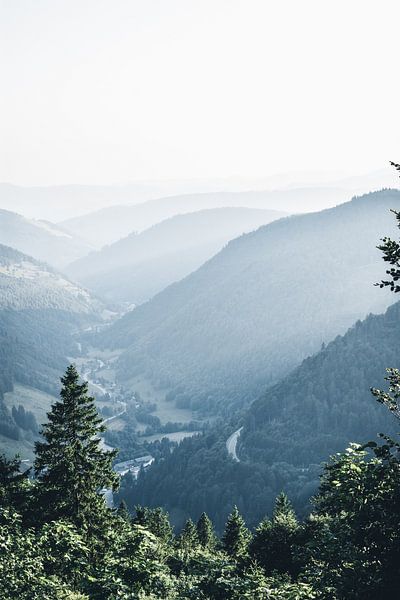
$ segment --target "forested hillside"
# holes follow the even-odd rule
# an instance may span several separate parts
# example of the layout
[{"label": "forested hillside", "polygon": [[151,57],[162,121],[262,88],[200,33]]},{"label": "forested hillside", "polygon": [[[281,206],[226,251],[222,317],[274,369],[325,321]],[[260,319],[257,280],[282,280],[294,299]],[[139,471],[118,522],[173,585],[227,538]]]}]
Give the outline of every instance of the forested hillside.
[{"label": "forested hillside", "polygon": [[390,294],[378,290],[371,282],[380,278],[381,260],[376,245],[384,234],[393,231],[395,226],[389,209],[400,207],[400,191],[387,190],[357,198],[346,204],[322,212],[282,219],[232,241],[223,250],[194,273],[168,288],[115,323],[97,342],[107,346],[126,349],[119,361],[118,374],[121,379],[127,380],[139,374],[165,390],[171,400],[209,414],[215,412],[230,414],[232,406],[243,406],[268,386],[276,382],[305,358],[371,311],[380,312],[392,301]]},{"label": "forested hillside", "polygon": [[[240,439],[240,456],[245,460],[270,464],[281,460],[299,467],[307,466],[311,462],[319,462],[323,456],[329,455],[344,447],[352,440],[372,439],[377,431],[393,431],[394,425],[388,413],[371,400],[370,387],[382,385],[382,375],[386,367],[394,367],[398,364],[400,352],[400,303],[396,302],[384,315],[372,315],[362,322],[357,322],[343,337],[339,337],[314,356],[305,360],[302,365],[253,403],[246,415]],[[290,445],[285,442],[290,438]]]},{"label": "forested hillside", "polygon": [[222,208],[205,210],[183,215],[172,217],[138,234],[134,233],[101,250],[73,263],[66,271],[73,278],[108,299],[138,304],[144,302],[170,284],[181,279],[199,267],[222,248],[228,241],[246,232],[251,231],[284,215],[284,213],[270,210],[239,208]]},{"label": "forested hillside", "polygon": [[[198,513],[195,521],[187,519],[180,531],[174,531],[164,510],[140,506],[130,515],[122,502],[116,511],[107,506],[102,494],[118,488],[118,477],[111,467],[117,452],[103,450],[100,439],[104,426],[85,382],[81,383],[75,367],[70,365],[62,378],[61,398],[53,403],[39,441],[35,444],[34,479],[22,472],[20,460],[0,457],[0,571],[2,599],[91,600],[195,600],[329,600],[333,599],[374,600],[378,598],[395,598],[400,583],[398,564],[400,541],[398,530],[399,443],[387,437],[379,444],[352,445],[346,452],[336,455],[324,469],[311,514],[303,520],[299,520],[287,496],[280,492],[272,508],[253,529],[249,530],[237,506],[232,507],[220,536],[216,536],[212,521],[205,512]],[[377,400],[399,409],[398,397],[377,390]],[[400,386],[400,372],[392,372],[392,391]]]},{"label": "forested hillside", "polygon": [[67,231],[49,222],[40,220],[30,219],[16,213],[0,209],[0,244],[12,247],[37,259],[48,263],[57,268],[63,267],[89,253],[93,249],[90,245]]},{"label": "forested hillside", "polygon": [[3,403],[4,393],[12,391],[15,382],[54,394],[59,390],[58,379],[60,370],[64,369],[70,355],[75,355],[78,351],[77,343],[72,336],[81,327],[98,322],[103,306],[99,301],[95,300],[83,289],[72,283],[46,265],[11,248],[0,245],[0,409],[0,448],[9,453],[7,438],[15,440],[24,439],[25,434],[19,427]]},{"label": "forested hillside", "polygon": [[[270,510],[272,500],[282,489],[288,493],[298,511],[302,513],[307,510],[308,500],[317,487],[320,465],[328,456],[345,448],[350,442],[376,438],[377,432],[396,433],[396,424],[390,414],[371,397],[370,386],[382,386],[385,368],[397,365],[400,352],[400,303],[395,303],[384,315],[372,316],[354,325],[344,336],[340,336],[313,356],[303,361],[301,365],[279,383],[265,392],[234,425],[200,437],[184,440],[171,456],[166,456],[135,484],[126,482],[122,496],[132,507],[136,502],[165,507],[178,522],[203,510],[211,515],[218,529],[222,527],[232,503],[236,503],[250,524],[257,523],[265,510]],[[227,452],[225,442],[232,429],[244,425],[238,443],[239,463],[233,461]]]}]

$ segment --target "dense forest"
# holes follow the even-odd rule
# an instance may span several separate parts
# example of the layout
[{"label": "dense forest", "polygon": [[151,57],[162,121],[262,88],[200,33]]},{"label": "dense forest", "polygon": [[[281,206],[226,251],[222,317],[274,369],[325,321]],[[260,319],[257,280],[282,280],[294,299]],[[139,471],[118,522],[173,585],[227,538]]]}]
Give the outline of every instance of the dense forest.
[{"label": "dense forest", "polygon": [[[317,488],[321,464],[330,455],[341,450],[351,441],[373,440],[379,430],[394,433],[394,424],[387,412],[371,400],[370,384],[380,385],[386,365],[397,365],[400,347],[400,303],[396,303],[382,315],[371,315],[363,321],[358,322],[343,336],[339,336],[273,387],[269,389],[244,412],[222,427],[218,424],[212,432],[183,441],[173,454],[163,454],[148,473],[142,475],[137,483],[129,478],[121,484],[121,496],[133,507],[136,502],[166,507],[177,524],[203,509],[212,517],[218,530],[222,529],[233,498],[250,524],[260,519],[265,508],[271,509],[272,499],[283,489],[290,497],[297,511],[303,515],[308,509],[308,500]],[[232,430],[244,425],[238,443],[239,464],[228,456],[225,443]]]},{"label": "dense forest", "polygon": [[[154,599],[241,600],[246,598],[264,600],[373,600],[394,596],[400,583],[398,564],[400,552],[399,518],[400,464],[400,444],[386,436],[380,443],[352,444],[344,453],[336,455],[324,469],[312,511],[303,521],[298,519],[286,495],[279,494],[271,512],[250,532],[237,507],[232,507],[221,537],[216,536],[211,521],[205,513],[199,514],[196,524],[189,518],[179,532],[174,532],[164,511],[137,506],[132,517],[122,503],[117,510],[108,508],[99,490],[118,488],[118,480],[111,466],[116,453],[101,450],[99,435],[104,429],[86,384],[81,382],[75,367],[69,366],[63,378],[60,399],[52,407],[42,431],[42,440],[36,443],[35,478],[21,472],[19,460],[0,459],[0,598],[27,600],[127,600]],[[377,400],[397,414],[400,391],[400,372],[391,371],[389,392],[374,390]]]}]

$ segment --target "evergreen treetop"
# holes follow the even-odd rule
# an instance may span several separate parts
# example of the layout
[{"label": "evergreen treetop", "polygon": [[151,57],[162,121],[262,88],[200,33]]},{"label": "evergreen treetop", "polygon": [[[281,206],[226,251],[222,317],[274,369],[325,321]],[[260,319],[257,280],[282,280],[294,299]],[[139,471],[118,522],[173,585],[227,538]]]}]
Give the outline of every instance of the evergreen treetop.
[{"label": "evergreen treetop", "polygon": [[249,542],[251,537],[250,533],[246,527],[243,519],[238,510],[237,506],[234,507],[227,520],[224,533],[222,538],[223,548],[229,556],[236,558],[240,558],[246,555]]},{"label": "evergreen treetop", "polygon": [[200,544],[203,548],[208,549],[214,549],[216,542],[216,538],[212,523],[210,519],[207,514],[203,512],[198,520],[196,526],[197,536]]},{"label": "evergreen treetop", "polygon": [[88,527],[105,509],[104,498],[98,493],[104,488],[116,489],[118,480],[112,468],[112,463],[117,451],[104,451],[101,447],[100,435],[105,429],[101,419],[98,415],[94,398],[88,395],[88,382],[79,383],[79,375],[74,365],[70,365],[61,379],[62,387],[60,394],[61,399],[54,404],[48,414],[48,422],[44,424],[41,433],[43,440],[35,443],[36,459],[34,465],[38,483],[38,492],[40,497],[42,514],[55,518],[67,518],[77,526]]}]

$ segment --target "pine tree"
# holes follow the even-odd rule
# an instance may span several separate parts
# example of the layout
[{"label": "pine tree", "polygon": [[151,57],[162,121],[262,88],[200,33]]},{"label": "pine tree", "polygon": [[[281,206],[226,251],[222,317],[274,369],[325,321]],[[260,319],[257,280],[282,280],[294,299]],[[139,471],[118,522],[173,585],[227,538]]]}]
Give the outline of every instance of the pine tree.
[{"label": "pine tree", "polygon": [[267,574],[277,571],[281,573],[285,573],[296,574],[296,566],[294,563],[294,549],[299,531],[299,525],[294,511],[291,504],[286,495],[282,492],[276,499],[272,520],[265,518],[256,529],[253,539],[249,547],[249,553],[265,570]]},{"label": "pine tree", "polygon": [[[389,286],[390,290],[396,293],[400,292],[400,241],[396,241],[386,236],[381,239],[382,244],[378,245],[378,249],[382,251],[383,255],[383,260],[391,265],[389,269],[386,270],[386,275],[389,275],[390,279],[386,280],[381,280],[381,282],[375,284],[381,288]],[[397,225],[400,229],[400,212],[392,209],[391,211],[395,216],[397,223]],[[400,165],[391,161],[390,163],[398,172],[400,168]]]},{"label": "pine tree", "polygon": [[116,510],[117,515],[125,521],[129,523],[131,522],[131,517],[126,503],[123,499],[119,504],[117,511]]},{"label": "pine tree", "polygon": [[215,547],[216,539],[215,532],[214,534],[213,526],[211,521],[205,512],[203,512],[200,517],[198,521],[196,526],[197,536],[200,544],[203,548],[207,549],[211,549]]},{"label": "pine tree", "polygon": [[18,457],[8,460],[3,453],[0,457],[0,507],[11,507],[20,512],[24,509],[27,501],[30,486],[28,479],[29,470],[21,473],[21,462]]},{"label": "pine tree", "polygon": [[236,506],[235,505],[226,522],[225,529],[222,539],[224,551],[230,556],[234,558],[239,558],[244,556],[247,552],[248,545],[251,537],[249,532],[245,525],[245,523]]},{"label": "pine tree", "polygon": [[154,509],[137,505],[135,508],[136,514],[133,520],[133,523],[143,526],[147,529],[161,541],[166,544],[170,543],[173,536],[173,531],[169,521],[168,513],[167,513],[160,507]]},{"label": "pine tree", "polygon": [[196,528],[192,520],[189,518],[186,522],[184,527],[181,532],[178,538],[178,542],[179,548],[188,554],[192,552],[198,544],[199,540],[198,539]]},{"label": "pine tree", "polygon": [[54,404],[48,414],[48,422],[43,427],[41,433],[45,441],[36,442],[36,459],[34,464],[38,482],[38,491],[41,513],[46,521],[61,518],[68,519],[77,526],[89,529],[107,512],[103,498],[99,493],[102,488],[116,488],[118,479],[112,468],[112,461],[117,451],[106,452],[102,450],[100,436],[105,428],[95,406],[94,398],[89,396],[87,382],[79,384],[79,374],[72,364],[61,379],[62,384],[61,399]]}]

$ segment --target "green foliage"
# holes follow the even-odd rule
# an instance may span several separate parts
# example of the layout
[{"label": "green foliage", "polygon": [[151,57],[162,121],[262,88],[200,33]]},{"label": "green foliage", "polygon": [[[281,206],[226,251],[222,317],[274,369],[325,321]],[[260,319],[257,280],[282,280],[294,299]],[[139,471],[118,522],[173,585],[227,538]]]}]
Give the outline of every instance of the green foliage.
[{"label": "green foliage", "polygon": [[[400,586],[400,442],[387,435],[380,434],[380,443],[351,444],[345,452],[334,455],[324,468],[313,512],[300,524],[286,494],[279,493],[270,519],[266,518],[257,526],[252,537],[236,505],[228,517],[221,543],[215,540],[212,523],[203,511],[196,526],[190,518],[176,538],[164,510],[138,506],[133,520],[123,504],[116,512],[107,509],[100,493],[103,487],[116,487],[116,479],[111,467],[115,453],[101,451],[99,435],[105,430],[85,383],[80,383],[76,369],[71,365],[62,380],[61,400],[54,404],[42,431],[43,440],[36,444],[35,481],[20,473],[20,460],[0,458],[0,600],[181,600],[372,600],[397,597]],[[223,439],[212,432],[182,445],[171,454],[171,462],[160,452],[159,467],[182,464],[181,448],[201,448],[201,453],[188,454],[181,478],[195,465],[196,477],[207,456],[215,459],[214,448],[218,448],[215,466],[222,455],[234,474],[247,475],[250,464],[236,463],[227,457]],[[388,369],[389,392],[373,388],[372,394],[392,415],[399,417],[400,371]],[[283,414],[296,425],[296,407],[290,392],[290,377],[283,384],[288,395],[279,397]],[[268,419],[275,428],[272,438],[262,450],[267,453],[279,438],[280,428],[274,413],[280,408],[271,401]],[[253,428],[246,422],[241,439],[241,457],[246,456],[249,433],[254,435],[258,426],[253,422]],[[217,487],[211,491],[226,508],[228,502]],[[169,474],[178,494],[182,493],[181,480]],[[302,423],[301,434],[317,429],[312,421],[310,430]],[[255,415],[262,415],[260,403],[255,403]],[[256,475],[274,472],[256,470]],[[282,473],[284,462],[274,474]]]},{"label": "green foliage", "polygon": [[400,507],[399,503],[400,491],[400,445],[389,438],[385,438],[384,444],[377,445],[374,441],[362,446],[352,444],[346,452],[335,456],[326,467],[319,492],[316,498],[317,515],[321,518],[318,536],[314,533],[307,545],[312,548],[308,569],[309,575],[318,579],[320,589],[334,589],[332,597],[370,599],[381,597],[391,597],[400,584],[400,577],[398,567],[400,556]]},{"label": "green foliage", "polygon": [[122,500],[119,505],[117,511],[117,515],[122,519],[127,522],[131,522],[131,517],[126,504],[124,500]]},{"label": "green foliage", "polygon": [[400,419],[400,373],[398,369],[388,368],[387,370],[388,376],[384,379],[389,382],[389,393],[375,388],[370,389],[378,402],[386,406],[389,410],[396,418]]},{"label": "green foliage", "polygon": [[105,429],[95,407],[94,398],[87,395],[88,389],[87,382],[79,384],[79,375],[74,366],[70,365],[62,379],[61,400],[55,403],[48,415],[49,421],[43,426],[42,433],[44,440],[36,443],[36,451],[35,470],[38,482],[37,491],[41,506],[41,514],[53,519],[66,517],[79,527],[89,529],[102,520],[100,515],[106,511],[105,505],[99,491],[104,488],[116,488],[118,479],[112,468],[112,462],[117,452],[104,452],[101,448],[101,441],[99,436]]},{"label": "green foliage", "polygon": [[48,548],[41,545],[38,541],[37,536],[33,530],[22,528],[20,516],[12,511],[1,509],[0,536],[0,600],[89,600],[88,596],[72,589],[72,585],[66,584],[58,577],[52,577],[46,570],[45,562],[52,559],[48,553]]},{"label": "green foliage", "polygon": [[371,315],[302,363],[300,367],[288,375],[278,384],[266,390],[251,406],[243,418],[243,429],[240,436],[240,464],[227,458],[225,443],[230,433],[227,427],[219,423],[204,435],[185,439],[173,453],[166,453],[143,478],[124,487],[124,496],[130,506],[139,501],[143,504],[162,505],[169,511],[178,527],[183,526],[179,516],[195,518],[204,511],[211,517],[218,533],[222,531],[226,519],[235,501],[249,525],[253,527],[267,514],[272,514],[274,497],[283,489],[290,498],[298,514],[303,517],[309,510],[309,498],[316,492],[322,463],[330,455],[340,451],[352,441],[374,439],[377,431],[385,431],[392,435],[396,432],[396,424],[390,414],[370,398],[371,383],[379,381],[386,366],[397,363],[400,350],[400,303],[396,302],[384,315]]},{"label": "green foliage", "polygon": [[185,524],[177,539],[177,543],[178,547],[183,553],[187,555],[194,551],[194,550],[199,543],[199,541],[196,528],[192,520],[188,519]]},{"label": "green foliage", "polygon": [[212,550],[215,546],[216,542],[216,538],[212,522],[208,516],[204,511],[199,518],[196,525],[197,537],[200,544],[204,549]]},{"label": "green foliage", "polygon": [[168,514],[160,508],[151,509],[151,508],[140,506],[135,506],[136,515],[133,521],[133,523],[144,527],[154,535],[157,539],[166,544],[171,542],[173,535],[173,531],[168,518]]},{"label": "green foliage", "polygon": [[4,455],[0,455],[0,507],[10,507],[15,510],[20,511],[25,511],[31,486],[28,479],[29,471],[21,472],[21,463],[18,457],[11,459],[7,459]]},{"label": "green foliage", "polygon": [[[325,468],[319,492],[315,500],[316,511],[300,524],[287,497],[283,492],[277,497],[271,519],[264,519],[256,528],[253,540],[236,506],[232,509],[220,544],[215,537],[210,519],[203,512],[196,525],[189,519],[179,535],[174,537],[167,515],[163,510],[137,506],[135,518],[131,519],[124,504],[116,511],[107,510],[98,490],[108,476],[109,463],[98,447],[98,433],[102,428],[85,385],[79,383],[76,370],[71,366],[64,377],[61,398],[49,414],[49,423],[44,427],[45,441],[38,444],[37,479],[31,482],[21,473],[19,460],[0,459],[0,599],[43,600],[222,600],[374,600],[379,597],[393,597],[400,584],[398,566],[400,559],[400,443],[382,435],[382,443],[369,442],[363,446],[353,445],[345,453],[336,455]],[[29,528],[28,509],[37,517],[33,528]],[[53,499],[51,508],[43,501]],[[75,482],[75,488],[63,487]]]},{"label": "green foliage", "polygon": [[230,556],[236,559],[242,558],[247,554],[248,546],[251,537],[249,532],[245,525],[244,521],[238,510],[239,509],[235,506],[228,518],[222,540],[224,551]]},{"label": "green foliage", "polygon": [[282,493],[276,499],[274,514],[271,520],[265,518],[256,529],[252,540],[249,547],[249,554],[254,559],[262,566],[267,574],[277,572],[282,574],[287,573],[293,576],[297,574],[298,570],[294,556],[297,539],[299,535],[300,527],[293,509],[286,495]]}]

